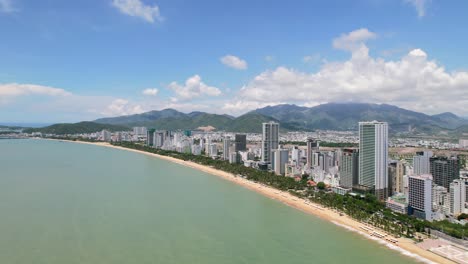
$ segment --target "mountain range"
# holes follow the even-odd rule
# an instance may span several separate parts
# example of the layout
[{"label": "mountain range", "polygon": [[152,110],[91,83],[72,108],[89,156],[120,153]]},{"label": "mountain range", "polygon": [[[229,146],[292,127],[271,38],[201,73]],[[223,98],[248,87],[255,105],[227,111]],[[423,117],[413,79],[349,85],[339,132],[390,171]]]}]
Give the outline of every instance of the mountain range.
[{"label": "mountain range", "polygon": [[370,121],[375,120],[388,122],[391,132],[406,132],[430,134],[447,133],[451,131],[465,131],[468,126],[468,120],[451,113],[443,113],[435,115],[430,115],[408,110],[391,105],[385,104],[351,103],[328,103],[312,107],[306,107],[289,104],[270,106],[254,110],[238,117],[200,112],[183,113],[172,109],[168,109],[125,116],[98,119],[93,122],[103,124],[118,125],[130,127],[135,126],[144,126],[170,130],[181,129],[196,129],[200,127],[212,126],[217,130],[222,130],[236,132],[261,132],[261,122],[278,121],[283,131],[340,130],[357,130],[359,121]]}]

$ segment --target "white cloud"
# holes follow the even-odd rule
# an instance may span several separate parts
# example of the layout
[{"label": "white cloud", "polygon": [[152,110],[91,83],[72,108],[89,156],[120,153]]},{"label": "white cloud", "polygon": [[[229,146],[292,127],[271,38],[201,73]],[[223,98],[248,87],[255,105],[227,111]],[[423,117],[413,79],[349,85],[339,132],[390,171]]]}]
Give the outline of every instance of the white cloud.
[{"label": "white cloud", "polygon": [[155,4],[152,6],[144,4],[141,0],[113,0],[112,5],[118,9],[124,14],[131,16],[137,17],[141,18],[150,23],[154,23],[156,21],[163,21],[163,18],[160,13],[159,7]]},{"label": "white cloud", "polygon": [[218,88],[209,86],[202,82],[200,75],[194,75],[186,80],[185,85],[180,85],[176,82],[169,83],[169,88],[175,92],[178,97],[172,101],[176,101],[179,99],[186,100],[202,96],[202,95],[211,96],[218,96],[222,93]]},{"label": "white cloud", "polygon": [[244,70],[248,68],[247,63],[246,61],[241,59],[238,57],[231,55],[227,55],[219,59],[225,65],[232,68],[240,70]]},{"label": "white cloud", "polygon": [[58,96],[64,96],[71,95],[71,93],[63,89],[31,84],[6,83],[8,84],[0,84],[0,97],[12,97],[30,95],[37,95]]},{"label": "white cloud", "polygon": [[431,0],[404,0],[404,2],[411,4],[414,6],[418,14],[418,17],[424,17],[426,12],[426,7],[428,3]]},{"label": "white cloud", "polygon": [[152,96],[156,96],[158,94],[159,90],[155,88],[149,88],[144,90],[143,89],[142,94],[145,95]]},{"label": "white cloud", "polygon": [[285,102],[311,106],[326,102],[365,102],[394,104],[404,108],[427,113],[435,113],[449,111],[464,115],[468,114],[466,106],[468,99],[468,72],[464,71],[447,72],[445,68],[429,58],[425,51],[419,49],[413,49],[398,60],[394,61],[387,61],[381,58],[374,58],[369,55],[367,46],[363,42],[376,36],[366,30],[361,30],[359,34],[351,34],[342,35],[334,46],[352,51],[350,59],[340,62],[328,62],[323,64],[319,71],[310,73],[284,67],[279,67],[273,70],[268,70],[258,75],[239,91],[237,98],[225,104],[225,108],[232,111],[245,112],[254,108],[258,105],[273,104],[280,102]]},{"label": "white cloud", "polygon": [[365,43],[367,40],[374,39],[378,36],[374,33],[365,28],[362,28],[351,32],[347,34],[343,34],[339,37],[334,39],[333,42],[333,46],[334,48],[348,51],[354,51],[361,48]]},{"label": "white cloud", "polygon": [[308,55],[304,57],[303,58],[303,62],[306,63],[312,64],[314,63],[318,63],[320,61],[321,57],[321,55],[319,54],[314,54],[312,55]]},{"label": "white cloud", "polygon": [[14,8],[11,0],[0,0],[0,12],[5,13],[10,13],[16,11],[16,9]]},{"label": "white cloud", "polygon": [[138,114],[144,112],[144,111],[141,105],[137,104],[131,104],[128,100],[122,99],[116,99],[110,103],[105,110],[100,113],[107,116],[116,116],[127,115]]}]

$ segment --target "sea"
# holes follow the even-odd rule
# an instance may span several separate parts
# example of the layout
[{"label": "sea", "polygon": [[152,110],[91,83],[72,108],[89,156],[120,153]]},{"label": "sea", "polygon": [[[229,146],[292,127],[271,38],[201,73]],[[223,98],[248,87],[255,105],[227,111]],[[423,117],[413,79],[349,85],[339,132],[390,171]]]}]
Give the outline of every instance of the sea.
[{"label": "sea", "polygon": [[0,263],[17,264],[47,264],[164,263],[198,263],[202,264],[239,263],[353,263],[360,264],[367,263],[392,264],[417,263],[421,261],[389,247],[387,243],[379,243],[338,225],[305,213],[216,176],[143,154],[91,145],[57,141],[25,139],[16,140],[0,139]]}]

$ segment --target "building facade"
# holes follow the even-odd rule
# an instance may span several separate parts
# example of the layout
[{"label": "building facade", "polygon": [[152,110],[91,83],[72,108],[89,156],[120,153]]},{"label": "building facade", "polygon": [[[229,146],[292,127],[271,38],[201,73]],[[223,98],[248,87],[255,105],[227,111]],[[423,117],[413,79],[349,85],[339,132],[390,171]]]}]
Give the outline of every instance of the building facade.
[{"label": "building facade", "polygon": [[413,216],[430,221],[432,221],[432,175],[428,174],[422,175],[413,175],[408,178],[409,184],[409,196],[408,203]]},{"label": "building facade", "polygon": [[262,126],[262,144],[261,161],[267,163],[271,163],[272,161],[272,151],[279,148],[279,124],[274,122],[269,122],[267,123],[263,123]]},{"label": "building facade", "polygon": [[430,172],[433,176],[434,182],[436,184],[444,187],[448,189],[450,188],[450,183],[455,180],[460,178],[460,174],[459,161],[457,157],[431,157],[430,160]]},{"label": "building facade", "polygon": [[413,158],[413,172],[415,175],[430,174],[430,159],[432,156],[432,152],[430,151],[419,151],[421,152],[416,152],[416,154]]},{"label": "building facade", "polygon": [[359,185],[372,189],[379,200],[385,200],[388,196],[388,124],[384,122],[371,121],[373,122],[359,122],[359,137],[360,141],[359,146],[359,177],[358,179]]},{"label": "building facade", "polygon": [[466,199],[466,188],[465,181],[461,179],[457,179],[450,183],[450,213],[455,216],[456,216],[464,212]]},{"label": "building facade", "polygon": [[358,171],[359,157],[359,153],[357,149],[344,149],[341,154],[341,159],[340,157],[341,162],[339,166],[340,180],[340,186],[347,188],[351,188],[358,183],[358,177],[359,169]]},{"label": "building facade", "polygon": [[317,153],[319,150],[319,141],[311,137],[308,138],[307,139],[307,165],[310,169],[313,165],[314,167],[316,164],[314,161],[314,153]]},{"label": "building facade", "polygon": [[223,159],[226,160],[230,160],[230,148],[231,142],[230,138],[225,137],[223,140]]},{"label": "building facade", "polygon": [[245,134],[235,134],[235,150],[236,152],[241,151],[246,151],[247,149],[247,139]]}]

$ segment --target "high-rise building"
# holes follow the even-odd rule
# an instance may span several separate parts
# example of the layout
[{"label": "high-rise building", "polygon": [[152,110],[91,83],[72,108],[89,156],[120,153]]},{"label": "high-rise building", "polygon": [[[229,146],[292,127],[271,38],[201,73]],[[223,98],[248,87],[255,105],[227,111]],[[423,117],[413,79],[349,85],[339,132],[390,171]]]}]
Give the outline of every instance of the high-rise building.
[{"label": "high-rise building", "polygon": [[313,154],[318,152],[319,150],[319,142],[315,139],[311,137],[310,137],[308,138],[307,139],[307,165],[309,168],[313,166],[315,166],[313,159]]},{"label": "high-rise building", "polygon": [[359,136],[360,140],[359,147],[359,178],[358,183],[360,185],[374,190],[374,192],[378,199],[383,200],[387,199],[388,193],[388,125],[386,122],[381,122],[374,121],[370,122],[359,122]]},{"label": "high-rise building", "polygon": [[277,150],[273,150],[272,153],[274,156],[273,160],[272,167],[277,175],[285,175],[285,165],[287,164],[289,157],[289,151],[286,149],[275,149]]},{"label": "high-rise building", "polygon": [[464,207],[466,200],[466,188],[465,181],[461,179],[457,179],[450,183],[450,213],[455,216],[459,215],[459,214],[463,213],[465,206]]},{"label": "high-rise building", "polygon": [[406,165],[407,165],[406,161],[402,160],[401,160],[397,162],[396,167],[395,184],[395,193],[404,193],[404,191],[403,176],[407,173],[406,170]]},{"label": "high-rise building", "polygon": [[430,172],[433,176],[435,184],[442,186],[450,190],[450,183],[455,180],[460,178],[459,158],[455,157],[431,157],[430,160]]},{"label": "high-rise building", "polygon": [[230,146],[231,142],[230,138],[225,137],[223,140],[223,159],[225,160],[229,160],[230,158]]},{"label": "high-rise building", "polygon": [[154,144],[154,139],[155,129],[148,129],[147,132],[147,146],[153,146]]},{"label": "high-rise building", "polygon": [[145,127],[133,127],[133,134],[137,136],[143,136],[147,134],[147,128]]},{"label": "high-rise building", "polygon": [[101,135],[102,140],[107,142],[110,141],[111,141],[111,132],[107,130],[102,130]]},{"label": "high-rise building", "polygon": [[246,135],[244,134],[235,134],[235,150],[236,152],[241,151],[246,151],[247,149],[247,142]]},{"label": "high-rise building", "polygon": [[154,133],[154,147],[157,148],[162,148],[164,146],[164,142],[165,136],[163,131],[157,131],[155,132]]},{"label": "high-rise building", "polygon": [[351,188],[358,183],[358,175],[359,153],[357,149],[344,149],[341,154],[341,159],[340,157],[341,162],[339,166],[340,180],[340,186],[347,188]]},{"label": "high-rise building", "polygon": [[430,159],[432,156],[432,152],[430,151],[419,151],[421,152],[416,152],[416,154],[413,158],[413,167],[414,173],[415,175],[430,174]]},{"label": "high-rise building", "polygon": [[410,210],[414,216],[425,220],[432,221],[432,175],[428,174],[421,175],[413,175],[408,177],[409,185],[409,197],[408,201]]},{"label": "high-rise building", "polygon": [[[392,196],[397,193],[403,193],[403,176],[405,175],[406,169],[406,161],[404,160],[393,160],[389,162],[388,169],[388,196]],[[412,172],[408,174],[412,175]]]},{"label": "high-rise building", "polygon": [[278,149],[279,143],[279,124],[274,122],[270,122],[266,123],[262,123],[262,151],[261,160],[262,162],[271,163],[272,161],[272,151],[276,149]]}]

